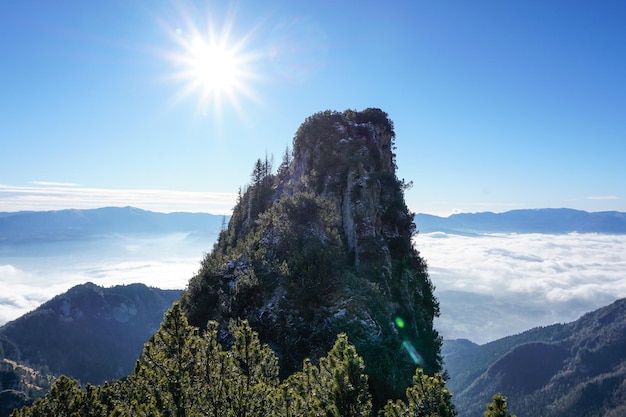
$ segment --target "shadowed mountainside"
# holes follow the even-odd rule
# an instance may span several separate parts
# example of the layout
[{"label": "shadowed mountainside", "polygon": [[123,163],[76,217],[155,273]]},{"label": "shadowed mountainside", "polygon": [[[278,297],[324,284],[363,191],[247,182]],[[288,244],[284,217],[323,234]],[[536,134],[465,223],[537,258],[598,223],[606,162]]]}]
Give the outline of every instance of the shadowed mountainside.
[{"label": "shadowed mountainside", "polygon": [[145,342],[158,328],[163,318],[163,314],[180,295],[181,290],[164,290],[148,287],[143,284],[135,284],[105,288],[89,283],[75,287],[45,303],[35,310],[1,327],[0,334],[5,340],[3,344],[5,357],[25,364],[47,366],[53,374],[65,374],[86,382],[97,383],[127,375],[131,370]]},{"label": "shadowed mountainside", "polygon": [[610,305],[585,315],[575,322],[538,328],[479,346],[467,341],[456,341],[444,342],[445,365],[450,375],[448,386],[455,394],[454,401],[461,417],[480,417],[492,393],[500,392],[508,397],[510,410],[519,417],[542,416],[548,417],[597,416],[626,416],[626,299],[621,299]]}]

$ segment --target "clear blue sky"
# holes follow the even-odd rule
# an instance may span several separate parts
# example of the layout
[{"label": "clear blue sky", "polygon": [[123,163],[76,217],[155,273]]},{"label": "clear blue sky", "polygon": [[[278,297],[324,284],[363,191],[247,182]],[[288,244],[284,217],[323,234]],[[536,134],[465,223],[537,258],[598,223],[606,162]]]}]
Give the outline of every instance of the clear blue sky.
[{"label": "clear blue sky", "polygon": [[[237,189],[248,181],[255,159],[273,153],[277,162],[304,118],[319,110],[379,107],[395,122],[398,175],[415,183],[405,197],[412,211],[447,215],[455,211],[503,211],[516,208],[569,207],[592,211],[609,210],[626,211],[626,1],[529,0],[519,1],[272,1],[210,2],[125,1],[30,1],[0,2],[0,211],[128,204],[151,209],[225,212],[232,207]],[[190,86],[199,82],[192,47],[195,35],[203,35],[206,44],[223,42],[235,61],[235,84],[216,98]]]}]

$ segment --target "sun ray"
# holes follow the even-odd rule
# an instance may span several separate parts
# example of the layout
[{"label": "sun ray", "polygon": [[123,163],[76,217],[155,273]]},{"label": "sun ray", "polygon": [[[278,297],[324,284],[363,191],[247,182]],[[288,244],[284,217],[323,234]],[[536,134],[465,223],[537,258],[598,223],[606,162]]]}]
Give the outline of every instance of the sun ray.
[{"label": "sun ray", "polygon": [[196,113],[201,116],[213,115],[220,119],[225,106],[230,106],[240,113],[241,99],[256,99],[251,84],[258,76],[254,69],[254,64],[260,55],[249,50],[252,31],[237,39],[233,39],[234,25],[234,14],[229,15],[219,28],[207,14],[206,28],[199,28],[187,14],[185,28],[168,29],[168,33],[175,41],[176,49],[166,54],[166,58],[172,65],[174,69],[168,77],[181,85],[180,89],[173,99],[176,103],[196,97]]}]

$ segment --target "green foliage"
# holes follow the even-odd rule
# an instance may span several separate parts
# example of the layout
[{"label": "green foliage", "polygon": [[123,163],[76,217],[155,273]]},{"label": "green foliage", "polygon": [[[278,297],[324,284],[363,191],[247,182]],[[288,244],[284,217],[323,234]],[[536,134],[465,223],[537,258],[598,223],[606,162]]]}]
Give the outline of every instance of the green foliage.
[{"label": "green foliage", "polygon": [[[316,365],[307,359],[303,363],[302,370],[294,373],[280,384],[278,376],[278,359],[272,350],[261,342],[247,321],[232,321],[230,325],[231,340],[230,349],[225,349],[218,341],[218,323],[209,321],[203,334],[189,325],[180,305],[176,302],[165,316],[160,328],[146,345],[133,374],[123,380],[100,386],[87,385],[83,390],[77,381],[63,376],[55,382],[46,397],[33,405],[14,412],[13,417],[66,416],[70,417],[191,416],[219,416],[248,417],[264,416],[283,417],[298,416],[365,417],[372,415],[372,402],[364,362],[345,334],[339,334],[332,348]],[[432,416],[447,417],[455,415],[444,380],[438,374],[431,378],[418,369],[414,379],[414,385],[407,389],[408,404],[401,401],[391,402],[385,408],[385,416]]]},{"label": "green foliage", "polygon": [[241,321],[231,327],[234,339],[231,352],[233,363],[237,366],[231,367],[232,373],[226,381],[227,386],[231,387],[228,397],[234,412],[235,416],[257,415],[261,416],[268,415],[271,409],[271,404],[269,400],[273,391],[278,385],[278,361],[273,351],[266,345],[261,345],[257,333],[253,332],[248,322]]},{"label": "green foliage", "polygon": [[495,393],[492,398],[493,401],[486,405],[487,409],[484,413],[484,417],[516,417],[508,412],[507,401],[506,397],[499,393]]},{"label": "green foliage", "polygon": [[96,417],[119,416],[117,407],[113,399],[115,396],[111,387],[106,384],[102,386],[95,386],[88,384],[83,391],[78,381],[65,376],[60,376],[54,383],[45,398],[38,400],[30,407],[25,407],[20,410],[16,410],[10,415],[13,417],[46,417],[50,416],[69,417]]},{"label": "green foliage", "polygon": [[163,415],[171,415],[177,417],[186,417],[189,409],[194,405],[194,401],[186,387],[190,387],[194,378],[199,341],[195,329],[188,325],[187,319],[183,313],[179,303],[175,303],[165,316],[160,329],[150,340],[146,345],[143,352],[138,361],[132,378],[133,382],[145,388],[145,395],[152,399],[156,410]]},{"label": "green foliage", "polygon": [[336,282],[334,278],[341,269],[341,257],[336,256],[344,251],[337,226],[338,220],[330,203],[316,195],[308,193],[295,193],[297,194],[281,197],[259,220],[259,227],[263,232],[260,244],[266,249],[263,261],[272,266],[271,271],[278,271],[278,265],[285,264],[287,269],[283,271],[284,277],[291,281],[290,290],[299,292],[303,296],[307,305],[311,302],[319,303]]},{"label": "green foliage", "polygon": [[309,359],[304,361],[302,371],[293,374],[275,390],[272,400],[275,416],[311,416],[346,417],[369,416],[372,410],[371,396],[368,390],[368,381],[363,360],[357,353],[353,345],[349,345],[346,334],[339,334],[333,347],[326,356],[320,359],[319,366],[313,365]]},{"label": "green foliage", "polygon": [[433,376],[426,375],[422,370],[418,368],[413,378],[414,384],[406,390],[406,395],[408,402],[397,400],[395,402],[389,401],[384,410],[384,417],[453,417],[457,415],[455,408],[452,402],[452,393],[446,388],[445,381],[442,375],[438,373]]},{"label": "green foliage", "polygon": [[320,359],[320,373],[324,390],[330,396],[330,415],[347,417],[368,416],[371,410],[371,397],[368,391],[368,379],[365,373],[365,366],[362,358],[358,355],[354,346],[350,345],[345,334],[340,334],[331,350],[326,357]]}]

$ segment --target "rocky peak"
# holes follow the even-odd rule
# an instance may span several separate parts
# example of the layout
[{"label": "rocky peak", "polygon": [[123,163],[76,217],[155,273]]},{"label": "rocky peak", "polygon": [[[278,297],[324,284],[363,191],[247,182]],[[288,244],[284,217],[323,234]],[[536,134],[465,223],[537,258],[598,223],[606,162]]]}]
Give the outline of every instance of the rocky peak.
[{"label": "rocky peak", "polygon": [[338,333],[345,332],[364,358],[376,401],[403,395],[417,364],[430,374],[441,369],[440,338],[432,324],[438,308],[425,263],[410,242],[416,226],[404,200],[404,182],[396,178],[393,123],[380,109],[367,109],[360,112],[349,110],[343,112],[325,111],[308,117],[296,132],[291,158],[286,157],[275,176],[267,169],[268,163],[257,159],[250,184],[240,195],[227,229],[222,232],[212,252],[207,255],[198,274],[191,279],[182,298],[182,304],[191,324],[202,328],[210,320],[219,321],[222,330],[227,330],[229,319],[246,318],[259,334],[280,355],[282,375],[286,376],[300,367],[305,358],[317,359],[329,350]]},{"label": "rocky peak", "polygon": [[401,188],[403,184],[396,179],[395,155],[393,151],[395,135],[392,123],[384,112],[379,109],[367,109],[361,112],[348,110],[342,113],[327,111],[318,113],[306,119],[294,138],[292,163],[290,168],[291,176],[287,178],[287,189],[314,192],[335,203],[335,211],[340,214],[342,228],[348,248],[354,255],[354,262],[358,267],[362,260],[373,257],[391,258],[389,247],[391,241],[404,240],[405,249],[410,246],[410,235],[414,232],[411,216],[406,209]]}]

